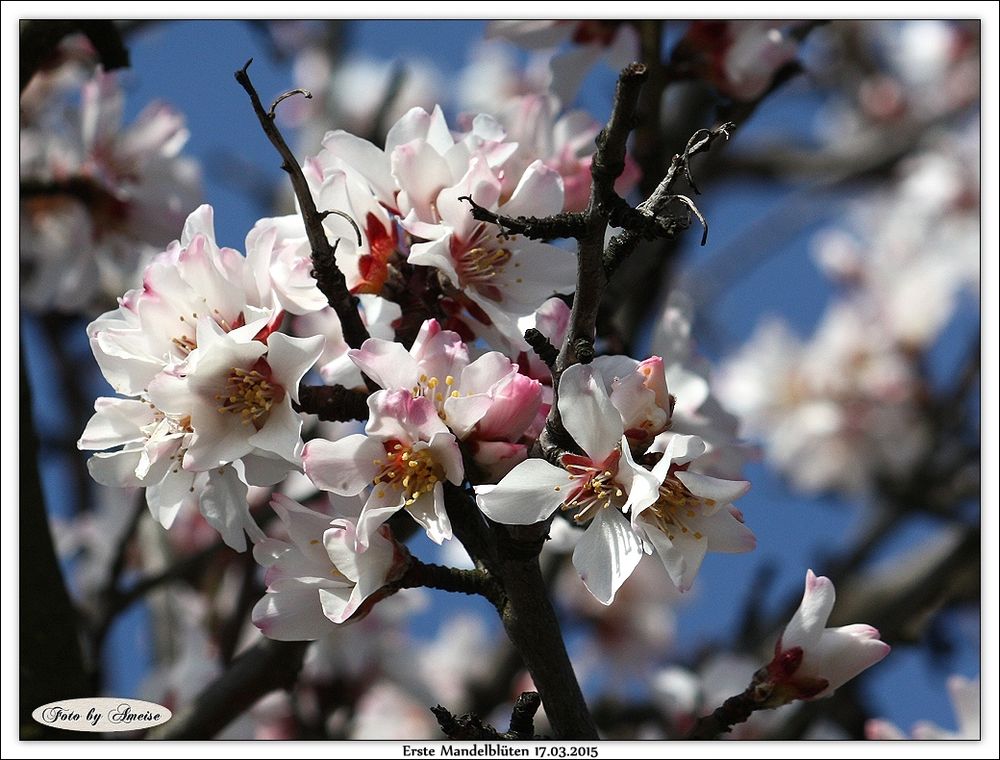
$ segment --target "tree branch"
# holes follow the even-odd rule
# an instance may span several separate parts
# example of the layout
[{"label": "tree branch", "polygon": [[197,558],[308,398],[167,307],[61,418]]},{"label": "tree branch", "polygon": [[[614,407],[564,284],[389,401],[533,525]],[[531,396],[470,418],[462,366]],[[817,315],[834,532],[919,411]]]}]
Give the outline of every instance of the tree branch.
[{"label": "tree branch", "polygon": [[483,570],[478,569],[466,570],[425,563],[414,560],[402,577],[390,586],[400,589],[423,587],[470,595],[478,595],[484,597],[500,611],[507,600],[502,589],[493,577]]},{"label": "tree branch", "polygon": [[150,732],[149,738],[173,740],[211,739],[237,717],[254,704],[263,696],[276,689],[288,689],[295,683],[309,642],[286,642],[263,639],[236,658],[226,672],[202,691],[190,705],[180,711],[166,724]]},{"label": "tree branch", "polygon": [[534,716],[542,702],[537,692],[523,692],[516,700],[512,710],[508,732],[501,733],[474,713],[470,713],[457,717],[440,705],[431,708],[443,732],[451,739],[468,740],[529,740],[539,738],[534,735]]},{"label": "tree branch", "polygon": [[[341,322],[345,341],[353,348],[359,348],[369,335],[357,309],[356,300],[349,291],[343,274],[337,266],[335,258],[335,247],[331,246],[322,223],[324,216],[317,209],[308,185],[301,168],[274,121],[273,115],[264,108],[247,72],[251,59],[235,75],[236,80],[248,94],[263,131],[282,158],[282,167],[289,175],[298,203],[312,251],[313,273],[320,289],[336,312]],[[370,386],[369,390],[377,390]]]},{"label": "tree branch", "polygon": [[579,212],[566,212],[546,217],[522,216],[512,217],[493,212],[476,203],[470,195],[458,197],[470,204],[472,217],[478,221],[491,223],[501,228],[500,236],[522,235],[530,239],[541,240],[550,240],[560,238],[577,238],[586,233],[586,216]]}]

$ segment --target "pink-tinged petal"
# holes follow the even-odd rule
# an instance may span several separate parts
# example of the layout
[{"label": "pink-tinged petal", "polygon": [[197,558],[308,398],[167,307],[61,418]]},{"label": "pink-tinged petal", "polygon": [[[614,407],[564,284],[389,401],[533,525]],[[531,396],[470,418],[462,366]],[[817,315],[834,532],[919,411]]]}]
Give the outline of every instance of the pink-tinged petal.
[{"label": "pink-tinged petal", "polygon": [[331,623],[341,624],[347,621],[357,610],[363,601],[355,588],[348,588],[321,588],[318,593],[321,606],[324,615]]},{"label": "pink-tinged petal", "polygon": [[260,540],[265,536],[250,515],[247,499],[247,485],[241,481],[233,467],[225,467],[220,470],[214,469],[209,473],[208,483],[200,495],[199,507],[207,522],[219,532],[224,542],[236,551],[241,552],[246,549],[245,533],[250,535],[252,540]]},{"label": "pink-tinged petal", "polygon": [[563,180],[559,172],[546,166],[541,160],[536,160],[528,166],[507,203],[500,209],[503,214],[509,216],[547,216],[557,214],[563,211],[564,194]]},{"label": "pink-tinged petal", "polygon": [[93,454],[87,462],[88,470],[92,478],[102,485],[113,487],[137,487],[143,485],[135,473],[141,454],[141,449],[132,449],[118,452]]},{"label": "pink-tinged petal", "polygon": [[611,605],[617,591],[637,566],[643,554],[641,541],[632,529],[628,520],[615,508],[605,508],[600,510],[577,544],[573,554],[573,563],[586,586],[593,596],[604,605]]},{"label": "pink-tinged petal", "polygon": [[302,455],[303,465],[306,475],[321,489],[345,496],[356,496],[370,486],[379,469],[374,460],[384,456],[384,449],[378,441],[361,434],[354,434],[333,442],[321,439],[314,439],[305,445]]},{"label": "pink-tinged petal", "polygon": [[423,324],[411,348],[411,353],[420,365],[422,374],[437,378],[443,384],[448,376],[458,377],[469,362],[468,348],[457,333],[450,330],[443,330],[435,319],[428,319]]},{"label": "pink-tinged petal", "polygon": [[459,287],[461,283],[451,255],[452,236],[450,232],[442,237],[427,243],[416,243],[411,246],[407,261],[413,265],[432,267],[444,273],[455,287]]},{"label": "pink-tinged petal", "polygon": [[378,392],[369,397],[370,418],[366,426],[367,435],[386,440],[395,439],[408,444],[417,440],[429,441],[436,433],[447,433],[448,429],[438,416],[436,407],[430,399],[422,397],[413,398],[411,391],[393,390]]},{"label": "pink-tinged petal", "polygon": [[392,152],[391,158],[392,173],[402,190],[401,199],[404,192],[409,205],[421,220],[432,223],[439,220],[435,210],[435,202],[440,191],[453,183],[451,173],[444,158],[425,142],[413,141],[396,147]]},{"label": "pink-tinged petal", "polygon": [[570,494],[572,482],[567,472],[540,459],[529,459],[516,466],[495,486],[477,488],[477,504],[486,516],[498,523],[512,525],[529,525],[546,519],[561,506]]},{"label": "pink-tinged petal", "polygon": [[828,578],[822,576],[816,577],[810,568],[807,572],[805,590],[801,604],[786,627],[779,641],[780,645],[783,650],[799,647],[806,653],[817,646],[835,602],[835,588]]},{"label": "pink-tinged petal", "polygon": [[439,545],[452,538],[452,527],[446,511],[443,493],[443,486],[442,482],[437,482],[434,487],[433,493],[424,493],[413,503],[407,506],[406,510],[425,531],[430,539]]},{"label": "pink-tinged petal", "polygon": [[836,689],[868,668],[885,658],[890,652],[890,646],[879,639],[879,632],[873,627],[861,623],[837,628],[824,630],[818,645],[812,649],[806,649],[801,667],[802,670],[822,677],[829,681],[828,689],[815,696],[819,698],[831,695]]},{"label": "pink-tinged petal", "polygon": [[507,378],[499,382],[490,395],[493,402],[478,423],[476,438],[482,440],[518,441],[534,422],[542,404],[543,388],[540,382],[513,371]]},{"label": "pink-tinged petal", "polygon": [[319,596],[320,589],[317,585],[298,582],[294,578],[283,581],[280,593],[267,593],[255,606],[252,613],[252,622],[268,638],[281,641],[309,641],[321,638],[334,630],[331,621],[324,615]]},{"label": "pink-tinged petal", "polygon": [[90,420],[77,444],[78,448],[85,450],[100,450],[144,440],[145,434],[139,429],[154,420],[154,411],[148,403],[132,399],[101,397],[94,402],[95,414]]},{"label": "pink-tinged petal", "polygon": [[275,381],[284,388],[285,392],[290,399],[297,402],[299,385],[305,375],[313,366],[323,351],[325,338],[320,335],[304,338],[298,338],[275,332],[267,338],[267,361],[271,369]]},{"label": "pink-tinged petal", "polygon": [[364,342],[361,348],[348,350],[348,355],[353,363],[365,374],[381,387],[387,389],[408,389],[414,386],[420,373],[416,362],[410,354],[401,344],[392,341],[370,338]]},{"label": "pink-tinged petal", "polygon": [[746,494],[751,484],[747,481],[734,481],[721,479],[688,471],[678,471],[675,476],[695,495],[705,499],[713,500],[719,504],[728,504]]},{"label": "pink-tinged petal", "polygon": [[595,378],[592,369],[586,365],[576,364],[568,368],[560,378],[558,406],[565,429],[594,462],[603,462],[619,444],[624,433],[621,417],[606,394],[602,383]]}]

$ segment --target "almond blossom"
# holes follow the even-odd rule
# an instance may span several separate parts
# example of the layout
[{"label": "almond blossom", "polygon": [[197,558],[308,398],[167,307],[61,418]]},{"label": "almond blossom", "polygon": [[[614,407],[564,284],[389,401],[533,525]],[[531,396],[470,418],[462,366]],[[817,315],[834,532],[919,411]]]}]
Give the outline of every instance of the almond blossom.
[{"label": "almond blossom", "polygon": [[518,465],[495,486],[477,487],[477,502],[484,513],[493,520],[504,524],[523,525],[545,520],[557,510],[569,511],[575,523],[591,523],[573,551],[573,562],[591,593],[604,604],[610,604],[619,588],[634,570],[643,554],[642,540],[621,512],[642,510],[655,501],[658,485],[653,474],[633,462],[620,414],[612,404],[601,382],[589,365],[573,365],[564,372],[560,381],[558,405],[564,427],[582,449],[583,454],[562,454],[560,468],[540,459],[530,459]]},{"label": "almond blossom", "polygon": [[451,525],[445,509],[443,483],[461,484],[464,474],[461,454],[454,436],[439,417],[434,402],[423,396],[414,397],[407,389],[373,393],[368,400],[370,415],[363,434],[350,435],[335,441],[315,439],[307,443],[303,451],[303,463],[306,474],[319,488],[344,496],[368,495],[357,523],[357,544],[363,549],[381,524],[400,509],[405,509],[437,544],[452,537]]},{"label": "almond blossom", "polygon": [[774,657],[766,667],[766,681],[771,689],[768,706],[776,706],[797,699],[811,700],[831,696],[836,689],[888,655],[891,648],[879,639],[879,632],[869,625],[857,624],[834,628],[825,627],[835,601],[835,590],[831,580],[807,570],[804,596],[800,606],[775,644]]},{"label": "almond blossom", "polygon": [[460,440],[466,441],[475,460],[493,473],[504,474],[526,455],[526,444],[520,441],[534,420],[541,404],[541,383],[518,373],[518,366],[498,352],[489,352],[470,362],[468,348],[457,333],[441,329],[437,320],[426,320],[410,350],[406,351],[400,344],[376,338],[368,339],[360,349],[347,352],[351,359],[372,380],[386,389],[408,389],[414,397],[424,397],[432,401],[440,418]]},{"label": "almond blossom", "polygon": [[254,547],[254,558],[267,569],[265,577],[268,592],[253,609],[252,621],[268,638],[286,641],[319,639],[331,632],[331,624],[340,624],[363,617],[370,608],[373,596],[384,586],[400,577],[409,563],[409,553],[394,540],[387,526],[382,526],[371,535],[367,548],[362,554],[356,551],[356,524],[348,517],[331,517],[307,508],[280,494],[275,494],[271,504],[288,534],[288,541],[271,538],[262,539]]},{"label": "almond blossom", "polygon": [[79,108],[58,102],[69,99],[70,92],[46,92],[55,99],[35,106],[36,121],[26,124],[21,132],[20,157],[22,178],[20,248],[22,263],[22,300],[33,308],[66,311],[95,311],[127,288],[144,262],[167,243],[200,196],[198,166],[180,154],[188,138],[184,117],[165,103],[150,103],[130,125],[123,124],[124,96],[115,74],[99,71],[82,86]]},{"label": "almond blossom", "polygon": [[651,470],[659,485],[657,498],[648,506],[632,511],[632,527],[658,555],[671,579],[682,592],[689,589],[707,552],[743,553],[754,550],[757,542],[752,532],[745,526],[742,514],[731,502],[748,492],[750,483],[743,481],[724,480],[688,470],[688,466],[707,450],[705,442],[695,436],[676,435],[671,439],[663,456]]}]

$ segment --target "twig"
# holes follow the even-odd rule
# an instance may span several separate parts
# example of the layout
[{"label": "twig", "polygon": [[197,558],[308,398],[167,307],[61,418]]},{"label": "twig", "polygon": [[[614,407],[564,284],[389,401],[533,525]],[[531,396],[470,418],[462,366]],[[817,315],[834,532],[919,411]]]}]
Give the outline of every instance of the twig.
[{"label": "twig", "polygon": [[740,694],[726,699],[724,703],[710,714],[699,719],[695,727],[687,737],[688,739],[703,740],[717,738],[720,734],[729,732],[733,726],[746,721],[757,710],[764,709],[756,694],[756,684],[752,684],[748,689]]},{"label": "twig", "polygon": [[577,238],[586,233],[586,219],[584,214],[579,212],[567,212],[545,217],[524,216],[512,217],[493,212],[475,202],[471,196],[465,195],[457,198],[470,204],[473,218],[479,221],[495,224],[501,228],[500,237],[508,237],[515,235],[522,235],[527,238],[538,240],[550,240],[560,238]]},{"label": "twig", "polygon": [[467,740],[529,740],[537,738],[534,733],[534,717],[541,704],[541,700],[537,692],[523,692],[516,700],[512,710],[508,732],[501,733],[474,713],[456,716],[440,705],[430,708],[445,735],[452,739]]},{"label": "twig", "polygon": [[335,249],[328,240],[322,222],[323,216],[318,212],[302,170],[274,121],[273,114],[265,110],[247,72],[253,59],[249,59],[243,68],[235,73],[235,78],[248,94],[263,131],[282,158],[282,167],[289,175],[299,206],[311,248],[314,271],[318,286],[336,312],[341,322],[345,341],[353,348],[358,348],[370,336],[357,310],[356,301],[347,288],[344,275],[337,266],[335,258]]},{"label": "twig", "polygon": [[493,577],[483,570],[477,569],[468,570],[452,568],[413,560],[410,566],[402,577],[390,586],[401,589],[423,587],[470,595],[479,595],[491,602],[499,611],[507,601],[502,589]]},{"label": "twig", "polygon": [[535,328],[530,328],[523,333],[525,340],[542,361],[552,370],[558,357],[558,351],[551,343],[545,335]]}]

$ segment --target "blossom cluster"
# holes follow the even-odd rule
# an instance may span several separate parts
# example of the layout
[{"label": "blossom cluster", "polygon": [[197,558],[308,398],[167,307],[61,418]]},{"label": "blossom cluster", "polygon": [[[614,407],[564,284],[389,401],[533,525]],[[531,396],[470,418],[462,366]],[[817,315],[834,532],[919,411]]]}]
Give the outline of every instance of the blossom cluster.
[{"label": "blossom cluster", "polygon": [[71,62],[35,77],[21,97],[20,163],[21,186],[20,211],[21,299],[30,309],[97,313],[127,288],[152,255],[170,241],[200,197],[199,168],[193,160],[180,154],[188,138],[184,116],[162,101],[148,104],[131,124],[123,125],[124,95],[117,75],[94,67],[95,51],[81,38],[70,37],[60,50]]}]

